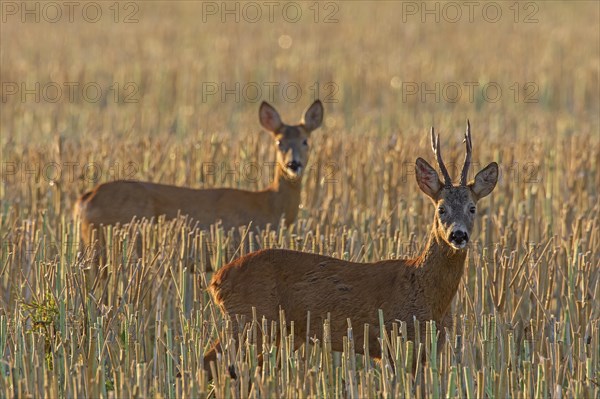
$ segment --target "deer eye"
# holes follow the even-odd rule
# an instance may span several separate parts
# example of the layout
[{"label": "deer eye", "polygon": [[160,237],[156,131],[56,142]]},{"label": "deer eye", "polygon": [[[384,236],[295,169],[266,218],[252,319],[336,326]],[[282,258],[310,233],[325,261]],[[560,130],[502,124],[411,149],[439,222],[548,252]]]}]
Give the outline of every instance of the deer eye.
[{"label": "deer eye", "polygon": [[445,214],[446,211],[445,207],[441,206],[439,206],[438,209],[438,214],[441,215]]},{"label": "deer eye", "polygon": [[308,140],[306,139],[304,139],[302,143],[304,146],[308,146]]},{"label": "deer eye", "polygon": [[470,208],[470,212],[473,214],[477,213],[476,212],[476,208],[475,206],[471,206]]}]

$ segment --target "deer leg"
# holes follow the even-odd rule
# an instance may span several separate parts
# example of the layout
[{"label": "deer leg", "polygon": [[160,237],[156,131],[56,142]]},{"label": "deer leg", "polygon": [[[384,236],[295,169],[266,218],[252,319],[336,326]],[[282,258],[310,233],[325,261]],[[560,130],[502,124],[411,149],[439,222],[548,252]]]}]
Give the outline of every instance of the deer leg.
[{"label": "deer leg", "polygon": [[[215,342],[207,352],[205,353],[203,361],[204,363],[204,369],[210,373],[211,373],[213,380],[217,376],[212,375],[212,371],[210,365],[211,360],[216,363],[218,353],[225,355],[224,351],[219,338],[217,338]],[[239,328],[237,322],[231,322],[232,333],[232,337],[236,339],[238,338],[238,334]],[[236,378],[234,369],[233,364],[228,364],[229,373],[232,378]],[[217,366],[217,364],[214,365]]]},{"label": "deer leg", "polygon": [[204,358],[204,369],[209,372],[211,372],[210,363],[211,361],[216,363],[217,353],[222,351],[221,348],[220,342],[217,338],[217,340],[209,350],[205,353]]}]

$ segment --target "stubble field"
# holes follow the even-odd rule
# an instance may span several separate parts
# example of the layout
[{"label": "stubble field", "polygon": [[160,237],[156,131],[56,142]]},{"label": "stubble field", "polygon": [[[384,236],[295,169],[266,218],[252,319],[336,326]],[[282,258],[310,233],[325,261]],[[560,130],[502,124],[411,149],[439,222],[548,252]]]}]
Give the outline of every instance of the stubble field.
[{"label": "stubble field", "polygon": [[[600,190],[599,5],[594,2],[445,3],[397,2],[272,2],[177,2],[85,3],[71,11],[65,3],[32,2],[32,14],[23,13],[24,2],[3,2],[0,53],[2,100],[0,107],[1,175],[0,192],[0,397],[432,397],[600,397]],[[464,157],[462,139],[467,117],[472,125],[474,155],[471,176],[491,161],[498,162],[501,174],[496,190],[481,202],[462,281],[453,304],[454,326],[437,357],[435,334],[407,344],[401,322],[380,343],[392,353],[377,363],[355,354],[351,331],[365,327],[352,323],[346,352],[332,353],[326,337],[316,337],[297,351],[290,350],[292,321],[252,319],[244,334],[235,338],[205,289],[213,271],[233,259],[262,247],[292,248],[362,262],[419,255],[429,232],[435,209],[415,182],[414,161],[419,156],[434,164],[428,133],[432,124],[441,135],[443,154],[455,177]],[[144,222],[108,229],[108,281],[88,282],[92,259],[79,244],[79,227],[70,214],[76,197],[101,182],[124,178],[201,188],[222,186],[258,190],[271,183],[275,153],[270,136],[258,123],[258,107],[263,99],[276,106],[286,123],[294,123],[317,97],[325,103],[325,124],[312,133],[310,162],[304,180],[299,218],[293,225],[198,231],[186,218],[149,225]],[[217,336],[233,343],[216,365],[220,377],[213,381],[201,362],[204,354]],[[426,354],[428,361],[411,374],[411,345]],[[141,236],[144,250],[138,255],[132,242]],[[227,366],[235,363],[238,379],[230,379]],[[256,367],[259,352],[267,359],[261,369]]]}]

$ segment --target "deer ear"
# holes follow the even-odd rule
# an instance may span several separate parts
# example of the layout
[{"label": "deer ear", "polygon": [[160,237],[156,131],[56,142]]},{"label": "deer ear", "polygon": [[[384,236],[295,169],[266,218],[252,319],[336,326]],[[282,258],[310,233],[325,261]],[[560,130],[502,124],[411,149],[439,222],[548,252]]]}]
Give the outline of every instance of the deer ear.
[{"label": "deer ear", "polygon": [[427,195],[434,200],[436,200],[439,193],[443,186],[435,169],[428,164],[425,160],[419,157],[416,161],[415,167],[416,179],[419,186],[422,191]]},{"label": "deer ear", "polygon": [[321,125],[323,118],[324,111],[323,106],[320,100],[316,100],[310,107],[308,107],[303,116],[302,123],[306,129],[310,132],[316,129]]},{"label": "deer ear", "polygon": [[267,130],[271,132],[275,132],[281,127],[282,123],[281,119],[277,111],[271,105],[264,101],[260,104],[259,113],[259,119],[262,126]]},{"label": "deer ear", "polygon": [[478,200],[488,195],[492,192],[496,185],[498,178],[498,165],[496,162],[492,162],[487,166],[479,172],[478,172],[473,181],[468,184],[468,186]]}]

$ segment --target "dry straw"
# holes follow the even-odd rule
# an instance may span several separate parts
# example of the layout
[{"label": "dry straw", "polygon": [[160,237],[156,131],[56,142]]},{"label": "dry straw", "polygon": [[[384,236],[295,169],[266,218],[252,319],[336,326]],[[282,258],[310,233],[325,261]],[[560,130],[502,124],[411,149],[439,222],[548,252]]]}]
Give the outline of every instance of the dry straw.
[{"label": "dry straw", "polygon": [[[24,69],[38,79],[133,81],[140,85],[144,105],[75,102],[43,103],[4,101],[0,115],[3,172],[0,195],[0,397],[317,397],[326,398],[405,397],[454,398],[555,397],[600,398],[600,269],[598,94],[597,53],[597,19],[597,8],[573,8],[553,2],[541,8],[538,24],[523,26],[506,20],[490,29],[489,23],[439,24],[434,31],[426,24],[398,24],[400,4],[373,10],[381,22],[374,28],[361,5],[346,6],[339,25],[299,24],[290,27],[292,46],[285,55],[272,39],[274,26],[203,25],[191,20],[194,2],[179,2],[169,15],[149,6],[137,25],[114,27],[123,31],[125,49],[117,49],[98,26],[52,26],[62,34],[47,34],[43,24],[3,25],[3,81],[21,79]],[[454,327],[438,353],[437,326],[428,322],[426,336],[405,340],[408,320],[399,321],[379,339],[386,355],[378,362],[354,353],[358,346],[372,352],[367,342],[355,342],[353,332],[379,327],[354,323],[350,314],[343,353],[331,352],[326,321],[323,336],[307,338],[308,344],[294,352],[294,320],[266,320],[258,313],[250,320],[224,320],[205,291],[212,272],[237,257],[265,247],[291,248],[360,262],[416,255],[423,246],[434,209],[418,191],[412,170],[417,156],[430,160],[428,128],[433,120],[447,141],[444,158],[460,164],[463,147],[457,138],[467,116],[477,137],[472,169],[496,160],[503,169],[499,186],[481,208],[466,264],[466,272],[453,303]],[[97,182],[123,177],[196,187],[224,186],[257,189],[269,183],[269,172],[252,181],[235,174],[203,174],[206,162],[232,169],[238,164],[274,159],[271,147],[254,114],[256,102],[202,103],[198,76],[212,81],[289,79],[290,74],[307,87],[315,80],[339,82],[338,103],[326,103],[325,128],[314,133],[311,169],[305,181],[299,218],[293,226],[245,227],[227,232],[217,225],[200,232],[187,219],[106,227],[108,280],[88,281],[91,256],[79,247],[79,226],[69,217],[74,198]],[[507,83],[535,81],[539,88],[537,104],[510,101],[460,103],[404,102],[389,82],[396,75],[421,81],[459,79]],[[225,344],[222,356],[213,366],[218,378],[209,381],[210,372],[203,369],[203,355],[217,336]],[[273,101],[284,115],[298,115],[301,105]],[[104,174],[94,182],[80,166],[95,164]],[[424,353],[428,361],[411,373],[412,358]],[[55,180],[45,166],[63,165],[63,173]],[[234,44],[243,37],[253,37],[250,50]],[[210,31],[237,38],[226,43]],[[242,323],[239,336],[232,336],[233,323]],[[450,46],[442,37],[463,37]],[[230,377],[229,365],[235,365],[236,380]],[[510,55],[498,55],[511,42]],[[68,162],[80,164],[69,174]],[[67,47],[58,37],[71,37]],[[174,27],[189,26],[189,32]]]}]

